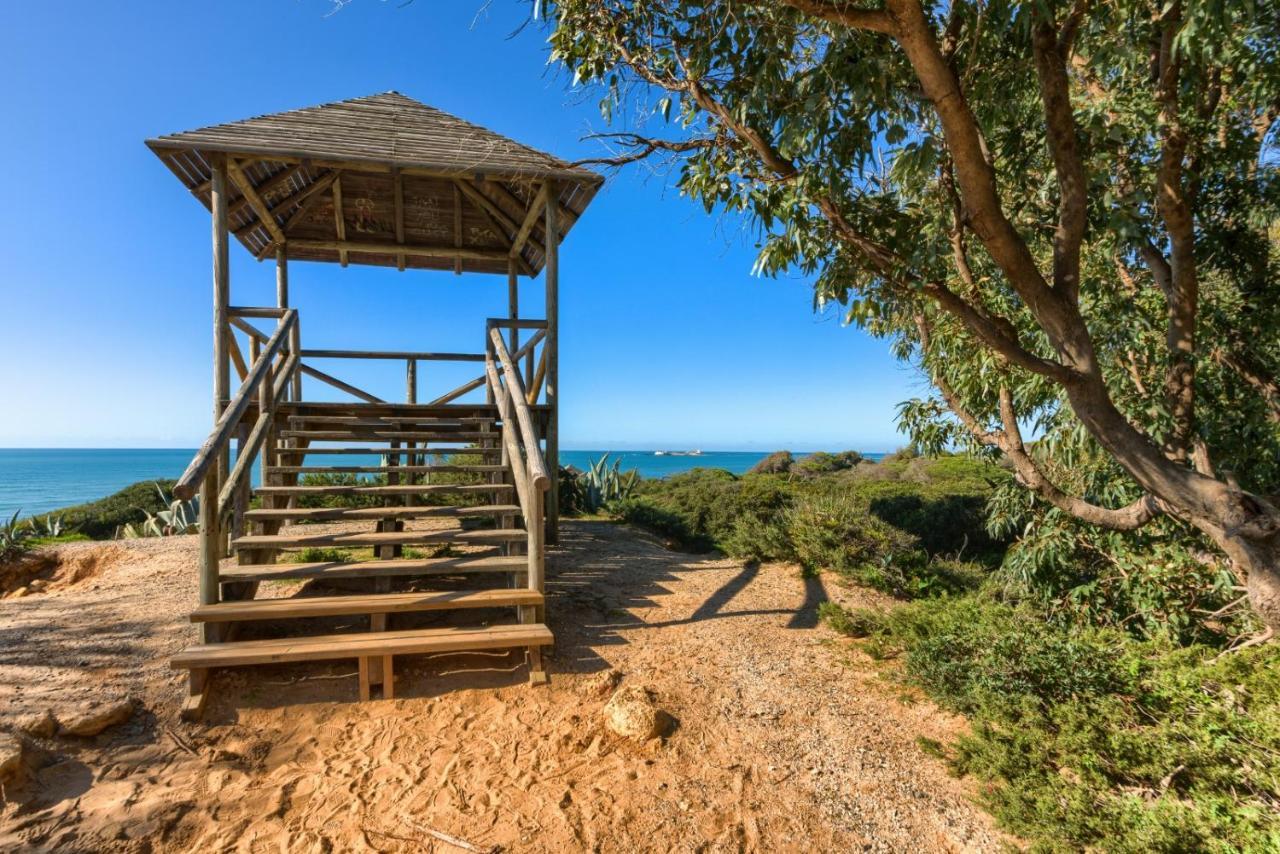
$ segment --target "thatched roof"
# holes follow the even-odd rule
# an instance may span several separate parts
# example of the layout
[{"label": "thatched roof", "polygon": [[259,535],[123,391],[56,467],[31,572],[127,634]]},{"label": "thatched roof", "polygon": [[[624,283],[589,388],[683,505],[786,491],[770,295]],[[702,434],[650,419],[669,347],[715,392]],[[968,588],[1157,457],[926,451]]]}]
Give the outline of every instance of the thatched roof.
[{"label": "thatched roof", "polygon": [[394,92],[389,92],[149,139],[146,143],[204,205],[211,207],[212,161],[225,156],[230,164],[230,228],[245,247],[259,258],[268,257],[283,240],[288,258],[418,268],[505,273],[512,245],[517,243],[520,273],[532,276],[542,268],[545,242],[540,191],[546,181],[554,181],[564,235],[584,210],[601,183],[602,177]]}]

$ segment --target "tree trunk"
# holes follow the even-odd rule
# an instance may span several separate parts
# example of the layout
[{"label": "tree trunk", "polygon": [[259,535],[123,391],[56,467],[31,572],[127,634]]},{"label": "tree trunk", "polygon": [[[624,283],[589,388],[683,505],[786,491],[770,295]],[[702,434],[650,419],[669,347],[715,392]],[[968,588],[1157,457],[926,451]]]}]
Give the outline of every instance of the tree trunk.
[{"label": "tree trunk", "polygon": [[1228,556],[1237,572],[1243,578],[1251,607],[1269,628],[1280,631],[1280,537],[1273,533],[1269,538],[1247,538],[1243,535],[1220,532],[1212,537]]}]

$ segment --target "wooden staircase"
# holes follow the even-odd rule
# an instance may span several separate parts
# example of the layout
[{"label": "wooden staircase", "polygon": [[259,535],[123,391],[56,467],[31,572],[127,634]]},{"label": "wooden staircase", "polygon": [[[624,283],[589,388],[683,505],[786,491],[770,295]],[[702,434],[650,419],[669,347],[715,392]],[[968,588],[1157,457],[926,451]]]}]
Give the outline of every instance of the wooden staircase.
[{"label": "wooden staircase", "polygon": [[[502,649],[524,651],[532,683],[545,682],[541,651],[554,640],[545,623],[543,493],[550,487],[528,398],[515,363],[538,342],[537,334],[514,358],[492,323],[485,357],[485,381],[491,403],[470,405],[388,404],[368,401],[339,404],[281,400],[299,367],[296,337],[276,332],[245,374],[245,382],[174,491],[179,498],[201,492],[201,602],[189,616],[200,628],[201,640],[172,657],[171,667],[190,671],[191,695],[183,714],[198,717],[208,695],[211,673],[218,668],[355,658],[361,699],[369,699],[377,685],[383,698],[394,698],[394,657]],[[240,441],[237,464],[220,475],[217,463],[235,423]],[[259,460],[262,484],[250,492],[247,475],[250,457]],[[273,599],[263,582],[289,583],[293,595]],[[336,454],[364,456],[359,465],[332,458]],[[281,317],[281,331],[297,318],[291,309]],[[256,395],[256,408],[242,401]]]}]

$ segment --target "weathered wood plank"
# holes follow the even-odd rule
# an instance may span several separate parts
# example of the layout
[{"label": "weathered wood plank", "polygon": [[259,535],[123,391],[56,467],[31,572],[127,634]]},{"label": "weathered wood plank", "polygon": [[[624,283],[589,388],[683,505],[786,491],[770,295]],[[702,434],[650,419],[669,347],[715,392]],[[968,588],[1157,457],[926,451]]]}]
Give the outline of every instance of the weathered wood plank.
[{"label": "weathered wood plank", "polygon": [[426,629],[247,641],[193,646],[181,651],[169,661],[172,669],[236,666],[282,662],[327,660],[389,654],[396,655],[436,653],[501,648],[551,645],[555,638],[544,624],[465,628]]}]

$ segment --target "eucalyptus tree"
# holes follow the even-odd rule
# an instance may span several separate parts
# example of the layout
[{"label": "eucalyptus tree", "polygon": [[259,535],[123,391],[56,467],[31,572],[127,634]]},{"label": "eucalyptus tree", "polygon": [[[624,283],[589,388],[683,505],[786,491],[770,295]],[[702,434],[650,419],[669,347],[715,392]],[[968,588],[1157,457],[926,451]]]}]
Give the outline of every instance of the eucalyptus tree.
[{"label": "eucalyptus tree", "polygon": [[725,0],[562,0],[547,5],[553,54],[582,83],[604,86],[603,111],[627,126],[609,135],[615,155],[597,160],[615,166],[658,155],[675,161],[679,188],[708,208],[744,213],[759,226],[761,273],[799,270],[814,275],[816,302],[844,305],[849,320],[893,340],[900,356],[920,361],[937,395],[904,406],[904,420],[918,441],[938,446],[961,440],[1002,453],[1037,504],[1101,529],[1135,531],[1156,523],[1188,526],[1228,558],[1268,627],[1280,627],[1280,510],[1268,494],[1277,490],[1280,412],[1277,224],[1280,196],[1275,149],[1280,102],[1280,4],[1239,0],[951,0],[950,5],[907,0],[746,2]]}]

